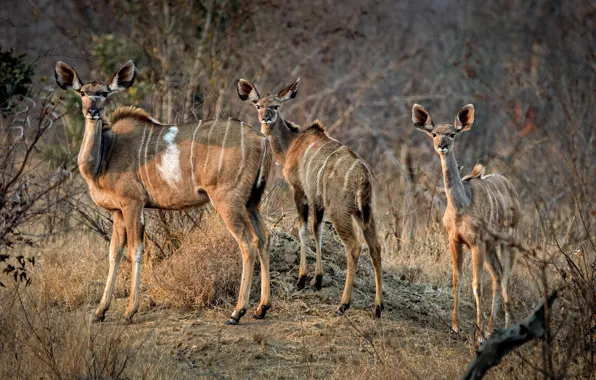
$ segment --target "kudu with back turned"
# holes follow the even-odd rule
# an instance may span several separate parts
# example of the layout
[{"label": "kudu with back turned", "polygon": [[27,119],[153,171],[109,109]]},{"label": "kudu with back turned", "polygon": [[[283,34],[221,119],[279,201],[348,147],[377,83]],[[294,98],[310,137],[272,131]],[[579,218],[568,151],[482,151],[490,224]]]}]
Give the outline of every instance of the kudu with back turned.
[{"label": "kudu with back turned", "polygon": [[81,98],[85,125],[84,135],[78,158],[79,170],[89,186],[91,197],[97,205],[113,213],[113,228],[109,251],[109,271],[104,292],[100,304],[95,313],[95,319],[101,321],[110,305],[114,283],[123,250],[127,243],[132,265],[130,296],[125,318],[129,323],[139,307],[139,276],[144,243],[144,209],[178,210],[201,205],[211,202],[240,246],[243,265],[241,284],[237,305],[227,324],[237,324],[248,306],[253,269],[256,256],[260,257],[262,278],[261,298],[256,317],[263,318],[270,307],[268,233],[258,209],[272,162],[272,156],[265,137],[248,125],[235,119],[219,120],[208,120],[176,125],[164,125],[151,118],[145,111],[134,107],[117,108],[109,121],[104,116],[104,109],[109,96],[132,85],[135,77],[134,64],[130,60],[105,82],[92,81],[84,84],[75,70],[63,62],[58,62],[55,69],[56,81],[62,89],[75,91]]},{"label": "kudu with back turned", "polygon": [[346,250],[348,265],[345,286],[337,314],[342,315],[349,308],[356,269],[362,246],[360,231],[369,249],[374,269],[376,288],[374,315],[379,318],[383,309],[382,288],[381,249],[377,237],[372,208],[372,174],[367,165],[353,151],[327,135],[322,125],[317,121],[304,130],[281,117],[280,108],[283,103],[295,97],[298,89],[299,79],[275,95],[260,96],[255,87],[248,81],[240,79],[238,83],[238,94],[241,99],[251,103],[256,107],[262,133],[268,137],[274,156],[284,167],[284,176],[292,187],[295,204],[298,212],[300,247],[300,267],[297,287],[301,289],[305,286],[306,274],[306,237],[309,217],[313,218],[313,232],[315,239],[316,257],[314,285],[317,290],[322,287],[323,269],[321,258],[323,215],[327,213]]},{"label": "kudu with back turned", "polygon": [[[520,214],[520,210],[517,192],[509,180],[499,174],[484,175],[485,167],[477,163],[470,175],[460,178],[459,172],[453,149],[455,137],[461,132],[469,130],[473,126],[475,114],[474,106],[470,104],[462,108],[457,115],[454,124],[443,124],[435,125],[427,111],[416,103],[412,110],[412,119],[415,126],[429,135],[433,140],[434,150],[440,155],[447,202],[443,223],[448,233],[449,245],[453,261],[454,309],[452,316],[452,328],[454,333],[459,333],[459,315],[460,279],[463,261],[462,248],[464,244],[471,249],[472,256],[473,278],[473,289],[477,310],[477,327],[482,334],[483,326],[481,307],[481,277],[484,264],[492,277],[492,307],[487,329],[489,333],[493,330],[498,308],[497,292],[500,286],[503,294],[506,325],[510,325],[510,305],[508,286],[515,259],[515,252],[507,243],[513,241]],[[500,259],[496,248],[500,248]]]}]

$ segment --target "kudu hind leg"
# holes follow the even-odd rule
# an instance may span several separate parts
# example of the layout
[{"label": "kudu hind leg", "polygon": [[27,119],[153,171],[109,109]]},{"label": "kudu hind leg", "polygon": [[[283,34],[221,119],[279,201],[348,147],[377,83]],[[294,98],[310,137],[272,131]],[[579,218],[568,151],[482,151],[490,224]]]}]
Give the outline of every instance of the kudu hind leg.
[{"label": "kudu hind leg", "polygon": [[269,233],[259,212],[255,207],[249,210],[251,222],[258,241],[258,245],[257,249],[261,265],[261,298],[259,306],[255,315],[256,318],[260,319],[264,318],[267,311],[271,308],[270,293],[270,267],[269,244]]},{"label": "kudu hind leg", "polygon": [[306,245],[308,224],[309,210],[307,199],[303,192],[297,189],[293,189],[295,205],[298,213],[299,232],[300,250],[300,263],[298,279],[296,285],[297,289],[303,289],[305,286],[307,274],[306,253]]},{"label": "kudu hind leg", "polygon": [[236,307],[226,324],[236,325],[245,314],[249,304],[250,292],[255,261],[257,253],[257,243],[253,241],[252,225],[247,212],[244,206],[236,207],[232,204],[212,199],[213,205],[222,218],[228,229],[237,242],[240,248],[242,256],[242,274],[240,288]]},{"label": "kudu hind leg", "polygon": [[97,321],[103,321],[106,313],[110,307],[115,279],[117,275],[119,265],[122,255],[127,240],[126,231],[123,215],[121,211],[115,211],[113,217],[113,223],[112,236],[110,241],[109,254],[109,271],[101,301],[95,313],[94,320]]},{"label": "kudu hind leg", "polygon": [[378,241],[374,220],[371,219],[368,225],[363,225],[361,226],[366,243],[369,249],[369,251],[374,270],[376,290],[375,302],[373,311],[376,318],[380,318],[383,309],[382,280],[381,250],[381,247]]},{"label": "kudu hind leg", "polygon": [[[335,218],[331,216],[336,231],[343,243],[346,251],[347,263],[346,281],[342,295],[341,302],[337,310],[337,314],[341,316],[349,309],[351,300],[355,275],[356,270],[361,251],[361,244],[358,240],[355,233],[351,218],[348,218],[349,222],[345,223],[345,218]],[[344,222],[341,224],[336,222]]]},{"label": "kudu hind leg", "polygon": [[126,226],[129,253],[131,264],[131,277],[129,301],[125,314],[125,320],[130,323],[138,310],[139,306],[140,292],[140,269],[144,247],[144,229],[143,204],[137,204],[123,210],[124,219]]},{"label": "kudu hind leg", "polygon": [[492,303],[491,312],[487,328],[489,334],[493,332],[496,318],[499,306],[499,301],[498,292],[501,287],[502,273],[502,269],[500,261],[498,257],[497,251],[496,247],[490,247],[490,249],[487,248],[485,265],[491,276],[492,284]]},{"label": "kudu hind leg", "polygon": [[501,255],[503,263],[502,287],[503,305],[505,316],[505,325],[508,329],[512,320],[510,299],[508,291],[509,289],[509,284],[515,260],[516,253],[513,247],[509,246],[505,243],[501,243]]},{"label": "kudu hind leg", "polygon": [[486,246],[484,242],[483,242],[471,247],[472,255],[472,270],[473,274],[472,287],[473,292],[476,302],[476,309],[477,313],[476,324],[478,330],[482,335],[483,329],[483,321],[481,309],[482,287],[482,281],[483,268],[486,250]]},{"label": "kudu hind leg", "polygon": [[322,287],[322,281],[324,274],[321,255],[322,246],[323,230],[322,232],[323,223],[324,210],[319,210],[313,207],[314,213],[313,233],[315,240],[316,253],[315,276],[313,279],[313,284],[316,290],[320,290]]}]

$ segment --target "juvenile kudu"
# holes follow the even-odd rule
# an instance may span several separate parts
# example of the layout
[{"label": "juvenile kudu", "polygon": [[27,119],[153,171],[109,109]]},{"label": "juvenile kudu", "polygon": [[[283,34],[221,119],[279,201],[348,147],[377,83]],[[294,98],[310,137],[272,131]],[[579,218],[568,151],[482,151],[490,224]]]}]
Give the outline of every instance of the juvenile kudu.
[{"label": "juvenile kudu", "polygon": [[260,96],[256,88],[246,80],[240,79],[238,83],[238,93],[240,98],[254,105],[257,110],[262,133],[267,136],[275,157],[284,167],[283,173],[293,190],[295,204],[298,212],[300,247],[300,267],[297,287],[301,289],[305,286],[306,276],[306,253],[305,248],[309,215],[313,220],[313,233],[315,238],[316,258],[314,285],[317,290],[322,287],[323,269],[321,258],[323,214],[327,213],[346,250],[348,267],[344,291],[337,312],[340,316],[349,308],[356,269],[362,246],[361,235],[363,235],[371,256],[374,269],[376,288],[374,315],[379,318],[383,307],[382,298],[382,284],[381,253],[372,212],[372,175],[367,165],[350,149],[327,135],[322,125],[317,120],[309,127],[303,130],[281,117],[280,110],[282,103],[294,98],[297,94],[299,79],[275,95]]},{"label": "juvenile kudu", "polygon": [[[412,119],[416,128],[427,133],[433,139],[434,149],[440,157],[447,200],[447,206],[443,219],[443,223],[448,233],[449,245],[453,261],[454,307],[452,318],[452,329],[456,334],[459,330],[459,315],[460,279],[463,259],[461,246],[466,245],[472,252],[473,282],[473,291],[477,308],[477,328],[482,332],[483,326],[481,310],[481,284],[482,268],[484,264],[492,276],[492,306],[488,326],[488,333],[492,332],[498,308],[497,292],[500,286],[503,294],[506,325],[510,324],[510,308],[508,290],[508,284],[515,259],[515,252],[505,242],[513,240],[520,213],[518,195],[512,184],[501,174],[484,175],[485,170],[482,165],[476,165],[470,175],[460,178],[458,167],[454,153],[454,140],[459,133],[468,130],[473,126],[475,113],[473,105],[467,105],[460,110],[456,117],[454,124],[440,124],[435,126],[428,112],[416,103],[412,110]],[[500,259],[496,248],[500,248]]]},{"label": "juvenile kudu", "polygon": [[110,305],[114,282],[123,250],[127,243],[132,266],[130,297],[125,317],[129,323],[139,307],[139,279],[144,237],[144,209],[178,210],[201,205],[211,202],[240,246],[243,265],[242,278],[237,305],[227,324],[237,324],[248,306],[252,276],[256,255],[260,257],[262,278],[261,299],[255,316],[263,318],[270,306],[268,232],[259,213],[259,206],[272,161],[272,155],[265,136],[239,120],[208,120],[176,125],[165,125],[158,122],[141,109],[132,107],[117,108],[109,121],[104,118],[104,108],[110,95],[128,88],[133,84],[135,74],[133,62],[129,61],[105,82],[82,82],[75,70],[63,62],[58,62],[55,69],[56,81],[62,89],[75,91],[81,98],[85,129],[78,160],[79,170],[89,187],[91,197],[97,205],[113,213],[113,229],[109,252],[109,272],[101,302],[95,313],[96,320],[102,321]]}]

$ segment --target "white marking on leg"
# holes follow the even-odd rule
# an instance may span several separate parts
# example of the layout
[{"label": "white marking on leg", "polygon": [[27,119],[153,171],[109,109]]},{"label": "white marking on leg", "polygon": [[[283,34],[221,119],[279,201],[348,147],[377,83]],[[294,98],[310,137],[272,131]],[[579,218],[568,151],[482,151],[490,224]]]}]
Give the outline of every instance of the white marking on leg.
[{"label": "white marking on leg", "polygon": [[306,248],[305,247],[307,236],[307,228],[308,223],[304,222],[299,231],[299,236],[302,247]]},{"label": "white marking on leg", "polygon": [[346,191],[348,184],[350,175],[353,170],[360,161],[359,159],[356,159],[352,165],[351,165],[346,174],[344,181],[343,191],[342,193]]},{"label": "white marking on leg", "polygon": [[195,158],[194,151],[196,134],[200,127],[202,123],[202,120],[199,120],[199,122],[193,133],[193,137],[191,143],[191,154],[190,160],[191,172],[192,182],[193,190],[197,184],[196,183],[194,164]]},{"label": "white marking on leg", "polygon": [[166,151],[162,155],[160,164],[157,165],[157,168],[166,182],[172,186],[174,186],[181,180],[180,151],[178,147],[174,141],[176,136],[178,133],[178,127],[172,126],[164,136],[163,138],[167,145]]},{"label": "white marking on leg", "polygon": [[231,118],[228,118],[225,131],[221,149],[217,172],[217,179],[220,176],[223,163],[224,156],[225,150],[225,146],[229,129],[230,125]]},{"label": "white marking on leg", "polygon": [[320,182],[322,174],[328,162],[329,158],[339,151],[343,148],[343,146],[330,153],[319,170],[317,174],[317,181],[316,179],[317,188],[316,195],[319,196],[321,195],[320,186]]}]

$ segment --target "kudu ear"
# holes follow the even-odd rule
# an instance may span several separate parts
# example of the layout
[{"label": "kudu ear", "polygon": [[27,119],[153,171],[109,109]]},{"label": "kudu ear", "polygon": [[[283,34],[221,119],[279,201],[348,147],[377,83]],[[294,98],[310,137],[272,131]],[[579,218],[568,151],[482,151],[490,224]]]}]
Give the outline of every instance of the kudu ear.
[{"label": "kudu ear", "polygon": [[57,83],[59,87],[65,90],[72,90],[76,91],[80,90],[83,84],[75,70],[70,66],[64,62],[58,61],[55,68],[55,78]]},{"label": "kudu ear", "polygon": [[290,85],[281,90],[278,94],[279,99],[280,98],[281,102],[285,102],[292,99],[296,97],[300,81],[299,77],[297,80]]},{"label": "kudu ear", "polygon": [[416,128],[428,133],[432,132],[434,128],[434,124],[431,119],[430,114],[421,106],[415,103],[412,109],[412,120]]},{"label": "kudu ear", "polygon": [[458,113],[456,117],[454,125],[457,131],[460,132],[469,130],[473,125],[475,118],[475,109],[472,104],[468,104],[461,109]]},{"label": "kudu ear", "polygon": [[108,79],[107,83],[110,91],[118,91],[123,90],[129,88],[133,84],[135,76],[135,69],[133,61],[131,59],[125,64]]},{"label": "kudu ear", "polygon": [[253,103],[256,103],[260,98],[260,96],[255,86],[254,86],[248,81],[241,78],[237,84],[237,91],[239,96],[241,100]]}]

